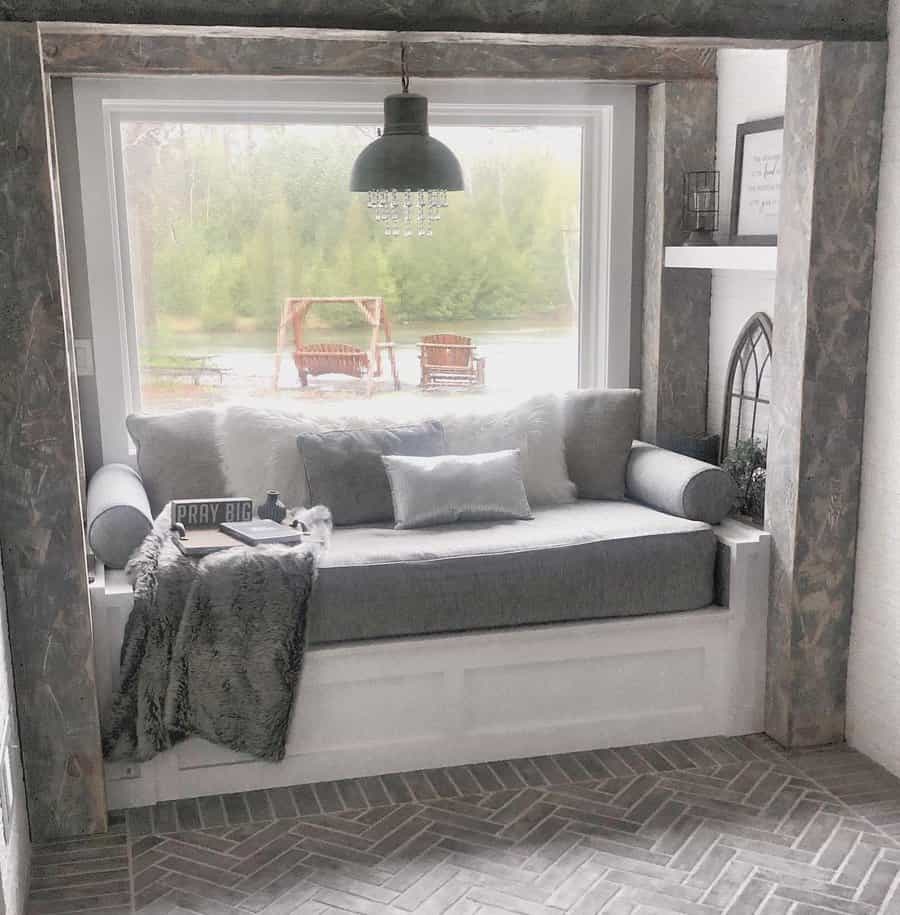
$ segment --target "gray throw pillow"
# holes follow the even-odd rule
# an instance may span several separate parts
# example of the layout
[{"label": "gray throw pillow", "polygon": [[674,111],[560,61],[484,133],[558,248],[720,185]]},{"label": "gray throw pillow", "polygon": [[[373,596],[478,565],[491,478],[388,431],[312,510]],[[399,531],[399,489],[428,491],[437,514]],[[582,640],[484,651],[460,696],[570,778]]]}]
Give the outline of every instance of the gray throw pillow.
[{"label": "gray throw pillow", "polygon": [[343,526],[391,521],[394,517],[390,486],[381,455],[401,454],[427,456],[443,454],[445,450],[443,425],[435,420],[416,424],[380,429],[339,430],[317,433],[299,433],[297,443],[303,460],[310,503],[326,505],[331,511],[334,525]]},{"label": "gray throw pillow", "polygon": [[382,460],[390,482],[396,529],[425,527],[462,521],[488,521],[533,518],[523,481],[521,455],[516,449],[485,454],[467,455],[448,455],[433,457],[383,456]]},{"label": "gray throw pillow", "polygon": [[216,432],[216,410],[209,408],[196,408],[163,415],[129,415],[126,420],[127,429],[137,448],[137,464],[154,516],[172,499],[187,498],[214,498],[227,496],[225,479],[221,467]]},{"label": "gray throw pillow", "polygon": [[88,542],[97,557],[109,568],[120,569],[125,567],[131,555],[151,530],[153,517],[141,478],[133,468],[123,464],[107,464],[97,470],[91,479],[87,493],[86,518]]},{"label": "gray throw pillow", "polygon": [[640,389],[592,389],[571,392],[566,397],[566,460],[570,479],[575,483],[579,499],[623,500],[625,495],[626,472],[632,441],[638,437],[640,421]]},{"label": "gray throw pillow", "polygon": [[720,467],[637,440],[632,447],[627,469],[627,493],[628,497],[670,514],[712,524],[719,524],[733,508],[737,493],[737,488],[730,474]]}]

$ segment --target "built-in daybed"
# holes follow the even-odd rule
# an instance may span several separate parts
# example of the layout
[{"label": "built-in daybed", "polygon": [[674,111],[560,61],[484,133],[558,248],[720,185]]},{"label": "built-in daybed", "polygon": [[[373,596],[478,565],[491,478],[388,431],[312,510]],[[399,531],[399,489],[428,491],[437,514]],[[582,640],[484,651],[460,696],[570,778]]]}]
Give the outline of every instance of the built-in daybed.
[{"label": "built-in daybed", "polygon": [[[448,525],[401,531],[386,523],[336,527],[321,560],[318,581],[307,615],[307,649],[283,762],[267,763],[191,738],[147,762],[107,764],[108,803],[114,808],[151,804],[159,800],[668,739],[753,732],[762,729],[769,550],[768,534],[729,519],[714,525],[731,490],[721,471],[671,452],[631,442],[635,392],[569,397],[565,435],[569,473],[580,493],[600,493],[616,471],[611,439],[627,437],[622,463],[623,498],[589,498],[535,507],[533,520]],[[133,596],[124,572],[98,563],[92,593],[97,679],[103,714],[117,684],[119,651]],[[145,437],[152,423],[134,425],[146,471],[159,457]],[[213,436],[227,473],[238,474],[222,429]],[[108,483],[105,497],[93,490],[93,518],[117,502]],[[156,480],[140,481],[157,503],[173,496]],[[595,460],[603,461],[607,480],[586,480],[583,472]],[[198,422],[182,423],[184,436]]]}]

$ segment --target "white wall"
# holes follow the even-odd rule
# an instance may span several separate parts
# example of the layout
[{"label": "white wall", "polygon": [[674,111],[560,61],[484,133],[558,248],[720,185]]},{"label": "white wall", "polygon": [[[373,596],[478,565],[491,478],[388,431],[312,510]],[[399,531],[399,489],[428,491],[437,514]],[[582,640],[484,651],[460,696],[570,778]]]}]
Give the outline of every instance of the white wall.
[{"label": "white wall", "polygon": [[30,844],[24,785],[18,747],[18,736],[8,635],[6,606],[0,573],[0,778],[5,778],[6,754],[10,756],[12,799],[11,809],[7,811],[8,834],[6,843],[0,828],[0,874],[6,915],[23,915],[28,893],[28,879],[30,863]]},{"label": "white wall", "polygon": [[[784,115],[787,55],[785,51],[727,49],[718,52],[718,93],[717,164],[721,177],[720,212],[720,231],[727,234],[729,229],[736,131],[737,124]],[[708,425],[709,432],[720,432],[726,371],[731,349],[744,323],[755,312],[762,311],[772,316],[774,297],[774,274],[727,271],[714,271],[712,278],[710,325]]]},{"label": "white wall", "polygon": [[900,308],[896,299],[900,280],[900,83],[900,36],[900,1],[891,0],[889,18],[890,42],[884,134],[881,165],[874,282],[870,331],[860,518],[848,685],[847,741],[900,776],[900,477],[896,469],[900,438]]}]

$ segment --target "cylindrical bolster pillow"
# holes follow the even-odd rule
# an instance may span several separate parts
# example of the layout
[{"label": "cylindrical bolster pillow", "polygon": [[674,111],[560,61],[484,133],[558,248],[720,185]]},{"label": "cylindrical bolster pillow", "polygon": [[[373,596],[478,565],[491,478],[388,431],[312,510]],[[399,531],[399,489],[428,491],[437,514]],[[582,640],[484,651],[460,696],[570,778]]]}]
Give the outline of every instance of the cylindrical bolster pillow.
[{"label": "cylindrical bolster pillow", "polygon": [[734,505],[736,488],[731,476],[720,468],[680,454],[645,443],[636,441],[632,447],[626,473],[626,495],[630,498],[670,514],[712,524],[722,521]]},{"label": "cylindrical bolster pillow", "polygon": [[95,554],[109,567],[118,569],[124,567],[132,554],[152,528],[152,516],[147,496],[140,477],[135,470],[124,464],[107,464],[100,468],[93,476],[88,487],[87,500],[87,531],[88,541]]}]

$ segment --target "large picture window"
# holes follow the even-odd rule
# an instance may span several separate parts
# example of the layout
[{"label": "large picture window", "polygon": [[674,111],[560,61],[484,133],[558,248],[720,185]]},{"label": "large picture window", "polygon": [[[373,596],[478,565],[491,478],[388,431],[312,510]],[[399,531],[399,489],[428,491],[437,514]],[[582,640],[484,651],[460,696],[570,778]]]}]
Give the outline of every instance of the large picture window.
[{"label": "large picture window", "polygon": [[[456,392],[526,393],[628,381],[610,376],[627,370],[632,193],[633,89],[576,85],[548,106],[538,86],[430,85],[432,133],[455,151],[463,167],[467,191],[454,194],[431,238],[388,238],[368,210],[366,198],[347,189],[354,157],[377,135],[384,81],[198,82],[78,80],[75,95],[82,197],[93,204],[83,208],[104,460],[124,459],[129,445],[118,430],[128,411],[160,412],[236,399],[316,400]],[[374,330],[365,307],[355,299],[377,302],[380,326]]]},{"label": "large picture window", "polygon": [[[434,133],[458,153],[465,169],[468,192],[454,195],[432,238],[420,239],[389,238],[368,213],[365,196],[347,192],[348,175],[357,153],[376,136],[373,128],[351,125],[207,125],[129,121],[121,123],[132,282],[142,407],[149,410],[171,409],[238,396],[355,397],[423,389],[420,367],[421,341],[443,334],[470,339],[484,367],[478,386],[462,375],[444,389],[498,391],[565,389],[577,386],[582,129],[578,126],[440,126]],[[293,324],[288,321],[278,361],[274,358],[284,300],[311,296],[325,299],[304,314],[303,344],[346,344],[366,353],[371,335],[364,313],[351,302],[328,302],[329,298],[364,296],[382,298],[397,365],[397,382],[384,370],[372,385],[335,370],[302,381],[291,355],[296,346]]]}]

